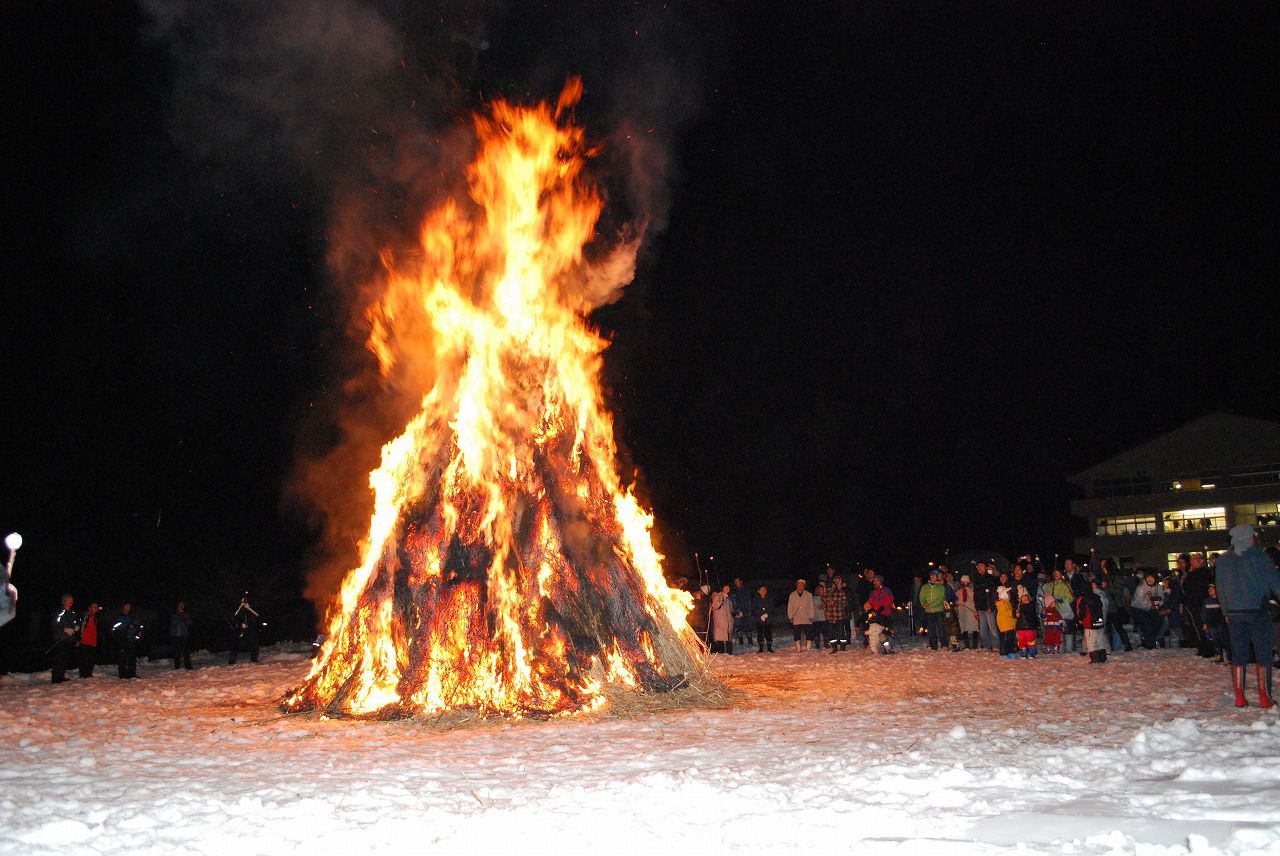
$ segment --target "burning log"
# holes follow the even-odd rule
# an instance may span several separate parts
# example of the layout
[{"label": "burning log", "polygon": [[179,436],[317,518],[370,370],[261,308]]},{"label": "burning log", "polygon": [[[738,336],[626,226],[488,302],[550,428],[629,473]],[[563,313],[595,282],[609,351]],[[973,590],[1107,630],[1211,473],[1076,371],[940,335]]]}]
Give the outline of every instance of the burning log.
[{"label": "burning log", "polygon": [[[700,669],[701,647],[684,621],[691,599],[667,586],[650,534],[652,520],[617,476],[611,418],[604,409],[598,375],[605,342],[584,323],[594,295],[617,290],[625,281],[601,284],[602,272],[583,259],[603,203],[583,174],[587,151],[582,130],[561,119],[581,94],[580,83],[571,79],[557,106],[516,107],[500,102],[475,123],[481,146],[468,172],[473,207],[451,199],[426,219],[417,268],[405,272],[388,263],[386,292],[370,311],[370,347],[389,374],[406,348],[428,349],[436,371],[418,414],[383,450],[382,465],[370,475],[374,507],[361,565],[349,573],[333,606],[325,645],[305,682],[281,702],[286,710],[391,717],[465,709],[519,716],[544,716],[600,708],[610,687],[650,693],[672,690]],[[607,275],[630,277],[631,268],[608,258]]]}]

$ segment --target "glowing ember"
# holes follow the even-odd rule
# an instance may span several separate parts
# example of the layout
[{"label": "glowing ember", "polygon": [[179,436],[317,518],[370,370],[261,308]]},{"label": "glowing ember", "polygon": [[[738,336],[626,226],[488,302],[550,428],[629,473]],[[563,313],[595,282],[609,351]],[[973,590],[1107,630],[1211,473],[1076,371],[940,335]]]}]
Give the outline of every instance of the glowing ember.
[{"label": "glowing ember", "polygon": [[326,644],[305,683],[283,700],[286,709],[386,716],[469,708],[512,714],[569,712],[601,706],[608,683],[650,690],[669,690],[694,668],[698,643],[685,623],[690,598],[667,587],[650,534],[652,519],[618,480],[611,419],[603,407],[598,377],[605,342],[583,322],[594,296],[630,280],[635,244],[623,245],[601,264],[589,264],[583,254],[602,208],[601,197],[582,174],[587,154],[583,132],[564,117],[582,93],[579,81],[571,79],[557,105],[526,108],[499,102],[475,122],[480,148],[467,173],[472,202],[450,200],[426,218],[412,271],[384,257],[388,288],[370,312],[369,346],[387,374],[402,360],[431,360],[435,376],[416,417],[382,449],[382,465],[370,475],[374,507],[360,566],[349,573],[331,610]]}]

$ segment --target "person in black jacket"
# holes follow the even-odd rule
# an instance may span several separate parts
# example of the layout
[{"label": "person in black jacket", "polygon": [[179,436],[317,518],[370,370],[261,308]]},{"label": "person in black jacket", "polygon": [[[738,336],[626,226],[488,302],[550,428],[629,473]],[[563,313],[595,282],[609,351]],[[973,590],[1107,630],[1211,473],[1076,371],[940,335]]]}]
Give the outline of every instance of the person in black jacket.
[{"label": "person in black jacket", "polygon": [[64,594],[61,599],[62,609],[53,619],[54,644],[52,650],[52,659],[51,682],[56,684],[66,681],[66,671],[75,648],[80,627],[79,618],[73,610],[74,598],[69,594]]},{"label": "person in black jacket", "polygon": [[233,628],[228,664],[236,664],[240,650],[249,652],[251,662],[257,663],[259,655],[259,635],[261,623],[259,614],[250,604],[248,591],[243,596],[232,620]]},{"label": "person in black jacket", "polygon": [[137,654],[143,628],[134,614],[130,601],[123,604],[121,613],[112,628],[112,633],[120,648],[118,670],[118,677],[122,679],[137,678]]},{"label": "person in black jacket", "polygon": [[173,667],[176,671],[180,666],[188,670],[192,669],[190,653],[190,643],[192,620],[186,609],[185,602],[179,600],[170,622],[170,636],[173,654]]},{"label": "person in black jacket", "polygon": [[751,622],[754,626],[759,653],[769,652],[773,652],[772,610],[768,590],[765,585],[761,585],[751,599],[750,610]]},{"label": "person in black jacket", "polygon": [[1106,650],[1104,636],[1106,617],[1101,597],[1095,589],[1095,582],[1075,600],[1075,610],[1078,624],[1083,630],[1085,648],[1091,664],[1106,662]]},{"label": "person in black jacket", "polygon": [[1208,593],[1208,587],[1212,582],[1212,577],[1201,553],[1192,553],[1189,559],[1189,568],[1181,583],[1182,607],[1185,611],[1184,622],[1185,633],[1184,644],[1196,647],[1198,655],[1202,657],[1212,657],[1215,653],[1215,646],[1204,631],[1200,618],[1202,609]]},{"label": "person in black jacket", "polygon": [[1023,658],[1035,658],[1038,652],[1037,643],[1037,634],[1040,624],[1036,605],[1030,593],[1023,586],[1016,612],[1016,635],[1019,656]]},{"label": "person in black jacket", "polygon": [[849,601],[852,613],[855,617],[855,629],[858,635],[862,637],[862,644],[865,649],[870,644],[867,636],[868,624],[867,614],[863,607],[868,600],[874,587],[875,571],[867,567],[854,581]]},{"label": "person in black jacket", "polygon": [[996,625],[995,616],[996,589],[999,583],[995,575],[995,565],[977,561],[973,580],[974,594],[974,605],[977,611],[980,631],[981,647],[994,651],[999,651],[999,631]]}]

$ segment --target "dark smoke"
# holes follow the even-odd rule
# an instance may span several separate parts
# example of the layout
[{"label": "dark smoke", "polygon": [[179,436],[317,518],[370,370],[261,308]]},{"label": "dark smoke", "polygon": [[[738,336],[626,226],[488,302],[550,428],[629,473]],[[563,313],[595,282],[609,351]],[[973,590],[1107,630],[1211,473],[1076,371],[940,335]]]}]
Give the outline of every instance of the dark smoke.
[{"label": "dark smoke", "polygon": [[[418,405],[424,377],[397,384],[381,380],[362,344],[368,332],[362,313],[379,278],[379,251],[412,252],[421,216],[447,194],[463,194],[461,170],[473,151],[469,117],[493,96],[521,102],[554,98],[569,74],[581,74],[586,90],[577,118],[604,146],[594,170],[606,188],[607,208],[600,234],[605,252],[625,240],[638,245],[664,227],[674,178],[672,146],[700,102],[697,85],[703,45],[697,27],[662,5],[580,4],[410,3],[313,0],[202,2],[198,0],[143,0],[155,37],[168,46],[175,68],[170,131],[197,166],[232,193],[267,193],[284,183],[323,201],[332,322],[343,334],[325,356],[328,375],[343,378],[324,392],[300,429],[299,456],[284,502],[311,521],[320,541],[308,577],[307,597],[322,608],[356,558],[369,516],[368,472],[377,464],[379,447],[399,431]],[[618,299],[615,274],[589,301],[595,306]]]}]

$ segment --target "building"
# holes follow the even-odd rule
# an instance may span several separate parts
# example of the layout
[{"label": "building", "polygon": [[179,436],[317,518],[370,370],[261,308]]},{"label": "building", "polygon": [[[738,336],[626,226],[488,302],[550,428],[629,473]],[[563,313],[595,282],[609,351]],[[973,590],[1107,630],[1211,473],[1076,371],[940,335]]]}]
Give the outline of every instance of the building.
[{"label": "building", "polygon": [[1229,547],[1228,529],[1243,522],[1259,527],[1265,545],[1280,540],[1280,423],[1214,412],[1075,475],[1068,480],[1085,491],[1085,498],[1071,502],[1072,514],[1087,520],[1088,537],[1076,539],[1074,548],[1082,554],[1096,548],[1098,556],[1117,558],[1126,566],[1172,567],[1178,554],[1200,551],[1222,551]]}]

